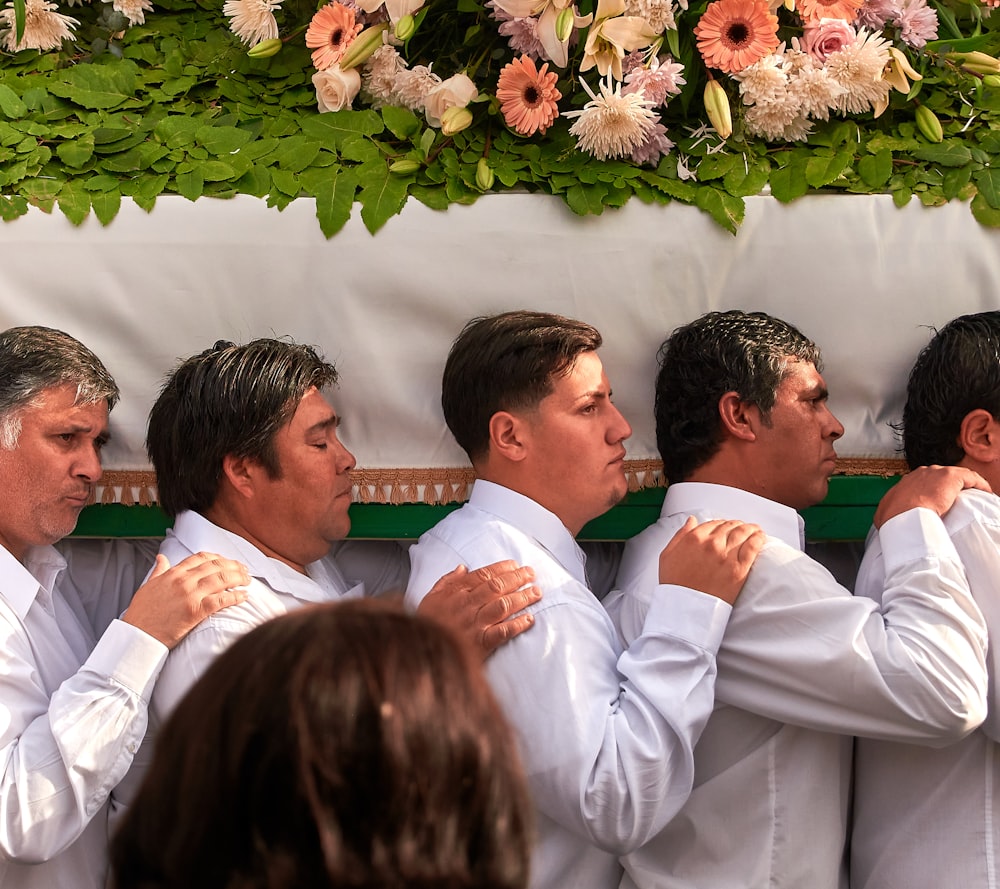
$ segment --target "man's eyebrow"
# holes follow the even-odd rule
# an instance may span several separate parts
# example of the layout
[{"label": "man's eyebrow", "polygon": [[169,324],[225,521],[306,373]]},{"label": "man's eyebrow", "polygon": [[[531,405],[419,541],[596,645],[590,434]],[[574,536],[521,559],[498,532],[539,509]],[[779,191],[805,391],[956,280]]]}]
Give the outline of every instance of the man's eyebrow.
[{"label": "man's eyebrow", "polygon": [[318,432],[324,432],[331,427],[337,429],[341,424],[342,418],[338,415],[334,414],[329,417],[314,424],[306,430],[308,434]]}]

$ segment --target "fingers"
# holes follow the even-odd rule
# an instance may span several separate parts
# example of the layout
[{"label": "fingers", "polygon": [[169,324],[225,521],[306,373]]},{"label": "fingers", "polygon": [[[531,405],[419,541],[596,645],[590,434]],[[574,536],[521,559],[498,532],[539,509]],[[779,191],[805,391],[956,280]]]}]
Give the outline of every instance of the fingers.
[{"label": "fingers", "polygon": [[232,587],[219,592],[203,596],[200,602],[200,609],[202,618],[206,617],[228,607],[242,603],[247,599],[247,590],[243,587]]},{"label": "fingers", "polygon": [[150,579],[158,577],[165,573],[170,567],[170,563],[166,556],[160,553],[157,553],[150,575]]},{"label": "fingers", "polygon": [[489,598],[480,605],[476,613],[476,623],[487,628],[504,621],[533,604],[541,600],[542,596],[541,592],[537,587],[531,586],[519,589],[512,593]]},{"label": "fingers", "polygon": [[522,614],[508,620],[488,626],[483,630],[481,640],[481,648],[484,658],[490,654],[499,647],[527,630],[534,624],[534,617],[530,614]]},{"label": "fingers", "polygon": [[466,580],[470,584],[467,588],[470,604],[477,604],[482,607],[495,603],[496,600],[516,591],[534,579],[534,571],[530,567],[520,566],[511,560],[486,566],[469,573]]}]

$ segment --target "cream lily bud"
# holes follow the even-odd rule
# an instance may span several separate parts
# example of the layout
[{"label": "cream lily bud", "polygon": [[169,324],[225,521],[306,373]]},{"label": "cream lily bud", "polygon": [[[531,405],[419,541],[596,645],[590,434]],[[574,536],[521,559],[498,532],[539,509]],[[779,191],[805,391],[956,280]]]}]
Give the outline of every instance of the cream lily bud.
[{"label": "cream lily bud", "polygon": [[399,175],[409,175],[420,170],[421,165],[418,161],[411,159],[401,159],[392,163],[389,167],[391,173]]},{"label": "cream lily bud", "polygon": [[933,111],[925,105],[918,105],[915,112],[916,122],[918,127],[923,135],[931,142],[939,143],[943,141],[943,130],[941,122]]},{"label": "cream lily bud", "polygon": [[728,97],[723,87],[715,79],[710,77],[705,88],[703,98],[705,108],[710,122],[721,138],[728,139],[733,133],[731,111]]},{"label": "cream lily bud", "polygon": [[272,57],[278,53],[283,47],[283,41],[279,38],[269,38],[259,42],[247,51],[247,55],[252,58],[259,59],[264,59]]},{"label": "cream lily bud", "polygon": [[453,106],[445,110],[441,117],[441,131],[443,135],[448,136],[454,135],[470,126],[473,120],[473,116],[471,111],[464,107]]},{"label": "cream lily bud", "polygon": [[573,6],[568,6],[560,11],[555,22],[555,33],[557,40],[563,43],[568,40],[574,28],[576,16]]},{"label": "cream lily bud", "polygon": [[982,77],[983,84],[989,87],[994,88],[1000,87],[1000,74],[989,74]]},{"label": "cream lily bud", "polygon": [[404,15],[396,23],[394,27],[394,37],[400,41],[406,41],[416,30],[415,18],[411,15]]},{"label": "cream lily bud", "polygon": [[339,62],[341,70],[345,71],[356,67],[365,62],[384,42],[383,35],[389,27],[387,23],[380,23],[364,30],[350,43]]},{"label": "cream lily bud", "polygon": [[484,191],[489,191],[493,187],[495,180],[495,174],[485,157],[481,157],[477,163],[476,176],[476,182],[479,188]]},{"label": "cream lily bud", "polygon": [[954,52],[946,53],[945,57],[951,61],[955,62],[973,73],[987,74],[994,73],[1000,73],[1000,61],[994,57],[978,51],[970,52]]}]

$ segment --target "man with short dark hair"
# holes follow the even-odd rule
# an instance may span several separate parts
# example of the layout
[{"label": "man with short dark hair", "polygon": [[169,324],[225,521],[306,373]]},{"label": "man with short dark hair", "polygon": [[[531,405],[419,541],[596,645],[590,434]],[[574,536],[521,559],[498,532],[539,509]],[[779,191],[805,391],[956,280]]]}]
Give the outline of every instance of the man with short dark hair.
[{"label": "man with short dark hair", "polygon": [[[242,600],[249,576],[239,563],[200,551],[172,567],[159,558],[148,582],[136,591],[130,577],[133,556],[112,543],[90,551],[86,561],[67,571],[67,559],[52,546],[71,532],[102,473],[100,451],[109,436],[108,415],[118,398],[118,387],[99,359],[78,341],[57,329],[21,326],[0,333],[0,588],[0,756],[4,764],[0,780],[0,884],[25,889],[94,889],[105,886],[112,792],[130,765],[146,731],[148,698],[169,650],[204,616]],[[94,618],[98,611],[122,616],[110,622]]]},{"label": "man with short dark hair", "polygon": [[[993,889],[1000,884],[1000,706],[997,683],[1000,649],[1000,503],[995,493],[974,490],[961,493],[943,523],[962,561],[973,594],[993,638],[987,655],[990,680],[989,711],[981,727],[956,744],[938,748],[863,738],[856,741],[854,822],[851,845],[851,885],[857,889],[939,889],[948,885],[965,889]],[[911,468],[930,463],[963,466],[981,475],[995,491],[1000,490],[1000,312],[992,311],[958,317],[939,330],[920,354],[909,376],[902,431],[906,460]],[[872,531],[858,575],[856,592],[882,604],[886,561],[881,531]]]},{"label": "man with short dark hair", "polygon": [[656,386],[656,434],[669,486],[659,520],[627,544],[618,577],[621,594],[607,604],[627,643],[637,638],[650,603],[648,590],[660,546],[689,519],[737,518],[758,523],[769,536],[733,612],[720,650],[715,709],[695,750],[696,783],[687,803],[660,835],[625,859],[626,887],[712,887],[842,889],[847,885],[845,854],[853,734],[944,744],[971,731],[985,716],[984,626],[969,593],[960,562],[939,518],[964,486],[986,484],[968,470],[924,470],[907,477],[886,494],[874,517],[887,549],[884,610],[855,597],[803,551],[803,523],[796,511],[824,499],[843,428],[829,408],[818,348],[792,325],[762,313],[731,311],[708,314],[674,331],[662,346]]},{"label": "man with short dark hair", "polygon": [[684,801],[693,780],[692,747],[711,708],[715,653],[734,600],[760,543],[759,531],[736,521],[686,528],[668,546],[658,575],[649,582],[653,604],[637,641],[624,652],[607,614],[588,587],[584,554],[574,540],[586,522],[602,514],[626,494],[623,443],[632,429],[612,402],[610,386],[597,353],[602,337],[591,325],[547,313],[520,311],[470,321],[453,345],[443,374],[442,405],[448,426],[473,463],[477,478],[469,502],[425,534],[411,551],[412,572],[406,600],[412,607],[421,601],[442,569],[457,562],[474,567],[504,556],[533,565],[544,599],[532,608],[536,627],[497,652],[486,665],[491,683],[518,736],[535,807],[537,840],[532,865],[532,885],[546,888],[611,889],[622,874],[617,858],[658,831]]},{"label": "man with short dark hair", "polygon": [[[384,547],[367,560],[365,583],[346,576],[339,558],[326,556],[350,531],[351,474],[356,461],[337,436],[339,418],[326,393],[337,381],[337,370],[311,347],[285,340],[261,339],[242,345],[222,341],[183,362],[170,374],[150,412],[146,445],[156,472],[161,506],[175,520],[160,549],[171,558],[211,546],[246,563],[251,576],[246,602],[204,622],[169,658],[151,701],[155,718],[161,723],[216,656],[257,624],[307,604],[404,588],[407,556],[398,546]],[[530,586],[531,571],[508,562],[473,573],[454,572],[441,579],[440,590],[428,603],[429,614],[456,626],[485,652],[531,626],[532,616],[516,613],[539,596]]]}]

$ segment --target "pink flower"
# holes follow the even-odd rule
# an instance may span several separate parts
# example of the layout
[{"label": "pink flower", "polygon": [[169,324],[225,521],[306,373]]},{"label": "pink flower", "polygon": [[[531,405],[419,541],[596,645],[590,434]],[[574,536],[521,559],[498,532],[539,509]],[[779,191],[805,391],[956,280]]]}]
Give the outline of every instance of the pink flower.
[{"label": "pink flower", "polygon": [[662,156],[667,154],[674,147],[674,143],[666,136],[666,129],[662,123],[655,123],[648,131],[645,142],[637,146],[631,153],[632,162],[640,165],[645,164],[656,166]]},{"label": "pink flower", "polygon": [[820,64],[824,63],[829,55],[855,43],[857,38],[857,34],[852,26],[842,19],[823,18],[815,22],[806,22],[800,44],[802,49]]},{"label": "pink flower", "polygon": [[863,6],[859,9],[854,24],[859,27],[863,27],[872,32],[880,32],[890,20],[895,19],[900,13],[900,5],[894,0],[865,0]]},{"label": "pink flower", "polygon": [[918,49],[922,48],[928,40],[936,40],[938,33],[938,19],[936,11],[928,6],[926,0],[903,0],[900,12],[894,23],[900,27],[900,35],[903,41],[911,47]]},{"label": "pink flower", "polygon": [[507,64],[500,72],[496,93],[506,123],[521,135],[529,136],[537,132],[544,133],[558,115],[558,101],[562,96],[556,86],[558,74],[548,71],[548,63],[543,63],[539,69],[529,56],[521,56]]},{"label": "pink flower", "polygon": [[[632,66],[624,78],[623,94],[642,91],[654,108],[665,104],[670,96],[679,94],[686,81],[682,75],[683,65],[666,58],[662,63],[659,59],[652,59],[649,69],[642,65]],[[630,59],[634,53],[625,58]]]}]

